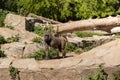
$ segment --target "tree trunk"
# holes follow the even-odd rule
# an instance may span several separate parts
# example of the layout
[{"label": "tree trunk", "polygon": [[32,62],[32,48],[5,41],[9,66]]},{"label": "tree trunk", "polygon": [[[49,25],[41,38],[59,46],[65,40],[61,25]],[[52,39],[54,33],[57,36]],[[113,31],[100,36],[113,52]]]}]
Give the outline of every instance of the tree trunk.
[{"label": "tree trunk", "polygon": [[34,13],[30,13],[29,12],[28,17],[33,17],[38,19],[42,21],[43,22],[48,23],[46,22],[53,24],[60,24],[61,22],[56,21],[52,19],[47,18],[33,14]]},{"label": "tree trunk", "polygon": [[53,29],[57,30],[57,25],[58,27],[58,33],[64,33],[76,31],[81,30],[95,30],[93,29],[101,30],[105,31],[110,32],[110,31],[113,27],[120,26],[120,15],[119,15],[115,17],[110,17],[98,19],[91,19],[78,21],[74,21],[72,22],[66,23],[55,25],[55,28]]}]

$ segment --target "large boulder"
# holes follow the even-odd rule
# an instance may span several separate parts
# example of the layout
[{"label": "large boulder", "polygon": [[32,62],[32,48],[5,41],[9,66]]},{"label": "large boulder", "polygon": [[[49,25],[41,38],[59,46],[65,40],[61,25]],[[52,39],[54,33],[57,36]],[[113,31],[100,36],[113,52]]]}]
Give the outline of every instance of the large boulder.
[{"label": "large boulder", "polygon": [[16,30],[12,30],[8,28],[0,28],[0,35],[4,36],[5,40],[6,39],[9,37],[11,37],[19,34],[20,33]]},{"label": "large boulder", "polygon": [[34,60],[36,59],[21,59],[13,61],[12,66],[19,69],[21,68],[22,69],[34,70],[32,71],[37,70],[38,70],[38,65],[37,61]]},{"label": "large boulder", "polygon": [[34,54],[34,52],[38,51],[43,48],[44,48],[44,46],[38,43],[30,43],[32,44],[27,44],[25,47],[24,51],[23,56],[28,56],[32,54]]},{"label": "large boulder", "polygon": [[20,36],[19,42],[26,43],[33,43],[33,41],[32,40],[37,37],[38,37],[38,35],[28,31],[19,31],[19,38]]},{"label": "large boulder", "polygon": [[23,29],[23,31],[19,30],[12,30],[8,28],[0,28],[0,35],[4,36],[5,39],[16,36],[17,34],[19,38],[19,42],[26,43],[33,43],[32,39],[36,37],[38,37],[38,35],[28,31],[24,31]]},{"label": "large boulder", "polygon": [[25,47],[25,45],[21,43],[17,42],[15,42],[13,43],[1,45],[1,50],[3,50],[5,54],[6,54],[8,58],[20,58],[24,55],[23,54]]},{"label": "large boulder", "polygon": [[13,13],[8,13],[6,16],[4,23],[5,23],[5,26],[11,26],[15,28],[16,29],[21,30],[25,30],[25,23],[26,25],[25,21],[25,17],[19,15],[11,14]]},{"label": "large boulder", "polygon": [[88,47],[91,46],[95,47],[103,44],[111,41],[115,39],[114,38],[110,36],[99,36],[95,35],[92,37],[87,37],[83,38],[77,37],[71,37],[73,38],[68,37],[68,42],[75,44],[77,47],[82,48]]},{"label": "large boulder", "polygon": [[34,53],[35,52],[43,48],[44,46],[39,44],[39,43],[23,44],[25,43],[16,42],[12,42],[14,43],[5,44],[1,45],[1,50],[3,50],[5,54],[6,54],[8,58],[17,59],[27,56]]},{"label": "large boulder", "polygon": [[0,58],[0,68],[9,68],[10,65],[12,61],[12,59],[8,58],[2,58],[4,59]]},{"label": "large boulder", "polygon": [[14,14],[10,13],[9,12],[6,16],[4,23],[5,23],[5,26],[10,26],[15,27],[13,28],[21,31],[25,30],[32,31],[34,30],[35,19],[31,17],[26,17]]}]

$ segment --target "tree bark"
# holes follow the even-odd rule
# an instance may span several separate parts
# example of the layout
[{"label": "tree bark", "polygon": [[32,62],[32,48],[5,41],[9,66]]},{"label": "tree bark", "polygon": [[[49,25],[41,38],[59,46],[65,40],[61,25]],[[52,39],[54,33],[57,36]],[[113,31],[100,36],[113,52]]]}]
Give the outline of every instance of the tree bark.
[{"label": "tree bark", "polygon": [[64,33],[76,31],[87,30],[95,30],[93,29],[101,30],[105,31],[110,32],[110,31],[113,27],[120,26],[120,15],[119,15],[115,17],[110,17],[98,19],[91,19],[78,21],[74,21],[72,22],[66,23],[55,25],[55,28],[54,28],[56,31],[58,26],[58,33]]},{"label": "tree bark", "polygon": [[56,21],[52,19],[47,18],[33,14],[34,13],[30,13],[29,12],[28,17],[33,17],[38,19],[41,20],[41,21],[46,23],[47,22],[53,24],[60,24],[61,22]]}]

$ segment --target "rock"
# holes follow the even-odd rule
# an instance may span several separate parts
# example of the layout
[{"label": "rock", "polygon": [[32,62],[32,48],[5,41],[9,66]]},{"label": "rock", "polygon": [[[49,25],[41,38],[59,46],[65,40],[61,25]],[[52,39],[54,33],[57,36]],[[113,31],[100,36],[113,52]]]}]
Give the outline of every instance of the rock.
[{"label": "rock", "polygon": [[9,68],[10,63],[11,65],[12,59],[8,58],[0,58],[0,68]]},{"label": "rock", "polygon": [[18,60],[13,61],[12,66],[19,69],[20,67],[20,69],[24,69],[33,70],[33,71],[38,70],[39,67],[38,66],[37,60],[36,62],[35,59],[20,59]]},{"label": "rock", "polygon": [[5,51],[4,52],[4,54],[6,54],[8,58],[20,58],[24,55],[23,54],[25,47],[25,45],[21,43],[17,42],[15,42],[13,43],[1,45],[1,50]]},{"label": "rock", "polygon": [[34,26],[35,28],[34,23],[35,25],[35,19],[31,17],[26,17],[25,21],[26,19],[26,24],[25,29],[28,31],[34,31]]},{"label": "rock", "polygon": [[6,16],[4,23],[5,23],[5,26],[10,26],[14,27],[14,29],[22,31],[28,30],[29,31],[33,31],[34,30],[34,26],[36,19],[31,17],[26,17],[14,14],[10,13],[9,12]]},{"label": "rock", "polygon": [[111,33],[119,33],[120,31],[120,25],[119,27],[115,27],[111,29]]},{"label": "rock", "polygon": [[15,36],[15,35],[19,34],[19,32],[15,30],[12,30],[8,28],[0,28],[0,35],[4,36],[5,40],[6,39],[9,37]]},{"label": "rock", "polygon": [[[85,52],[81,54],[74,57],[69,54],[67,57],[68,58],[58,59],[48,60],[44,60],[38,61],[38,62],[33,59],[23,59],[15,60],[12,65],[13,66],[16,68],[18,68],[20,71],[19,75],[21,80],[40,80],[38,79],[45,80],[87,80],[89,74],[96,74],[97,71],[96,71],[99,65],[103,65],[106,73],[110,75],[108,77],[112,80],[113,80],[113,73],[115,73],[120,70],[120,66],[119,68],[120,62],[120,55],[119,51],[120,47],[120,39],[116,39],[118,40],[115,40],[97,47],[87,52]],[[1,68],[0,69],[0,74],[1,80],[10,80],[7,69]]]},{"label": "rock", "polygon": [[26,44],[33,43],[32,39],[38,37],[38,35],[28,31],[20,31],[19,34],[20,38],[19,42],[25,43]]},{"label": "rock", "polygon": [[19,42],[26,43],[33,43],[32,40],[33,38],[38,37],[38,35],[28,31],[24,31],[16,30],[12,30],[8,28],[0,28],[0,35],[4,36],[5,39],[12,37],[16,36],[14,35],[19,35]]},{"label": "rock", "polygon": [[[82,57],[80,58],[84,60],[83,61],[82,63],[86,64],[85,65],[89,63],[89,64],[94,62],[94,65],[100,63],[98,62],[104,63],[104,66],[108,66],[107,67],[120,65],[119,60],[120,62],[120,57],[119,59],[120,55],[119,50],[120,45],[118,44],[120,44],[120,40],[117,40],[110,42],[95,48],[89,51],[82,54],[80,54],[82,55],[78,57]],[[86,60],[90,62],[85,62]],[[97,58],[97,62],[96,60]]]},{"label": "rock", "polygon": [[45,47],[39,44],[41,43],[33,43],[31,44],[27,44],[25,47],[24,51],[23,56],[27,56],[34,53],[35,52]]},{"label": "rock", "polygon": [[39,44],[41,43],[37,43],[25,44],[19,42],[15,42],[13,43],[5,44],[1,45],[1,50],[3,50],[5,54],[6,54],[8,58],[17,59],[27,56],[34,53],[35,52],[45,47],[42,45]]},{"label": "rock", "polygon": [[111,41],[115,39],[114,38],[110,36],[94,36],[92,37],[82,38],[78,37],[74,37],[72,38],[68,37],[68,42],[75,44],[77,47],[82,48],[89,47],[90,46],[94,46],[92,47],[98,46]]},{"label": "rock", "polygon": [[13,29],[21,30],[25,30],[25,23],[26,25],[25,21],[25,17],[19,15],[11,14],[13,13],[8,13],[6,16],[4,23],[5,23],[5,26],[11,26],[15,28]]}]

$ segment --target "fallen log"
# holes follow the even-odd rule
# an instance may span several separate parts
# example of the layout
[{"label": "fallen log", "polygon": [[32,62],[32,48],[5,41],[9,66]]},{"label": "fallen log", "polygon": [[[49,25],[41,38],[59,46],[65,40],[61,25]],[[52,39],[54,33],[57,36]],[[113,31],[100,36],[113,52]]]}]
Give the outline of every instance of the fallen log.
[{"label": "fallen log", "polygon": [[42,21],[43,22],[48,23],[46,22],[53,24],[60,24],[61,22],[56,21],[52,19],[47,18],[33,14],[34,13],[30,13],[29,12],[28,17],[33,17],[38,19]]},{"label": "fallen log", "polygon": [[58,26],[58,33],[64,33],[76,31],[83,30],[95,30],[93,29],[101,30],[105,31],[110,32],[110,31],[113,27],[120,26],[120,15],[119,15],[115,17],[111,17],[111,16],[106,18],[96,19],[91,19],[78,21],[74,21],[72,22],[66,23],[55,25],[55,28],[54,28],[56,31]]}]

